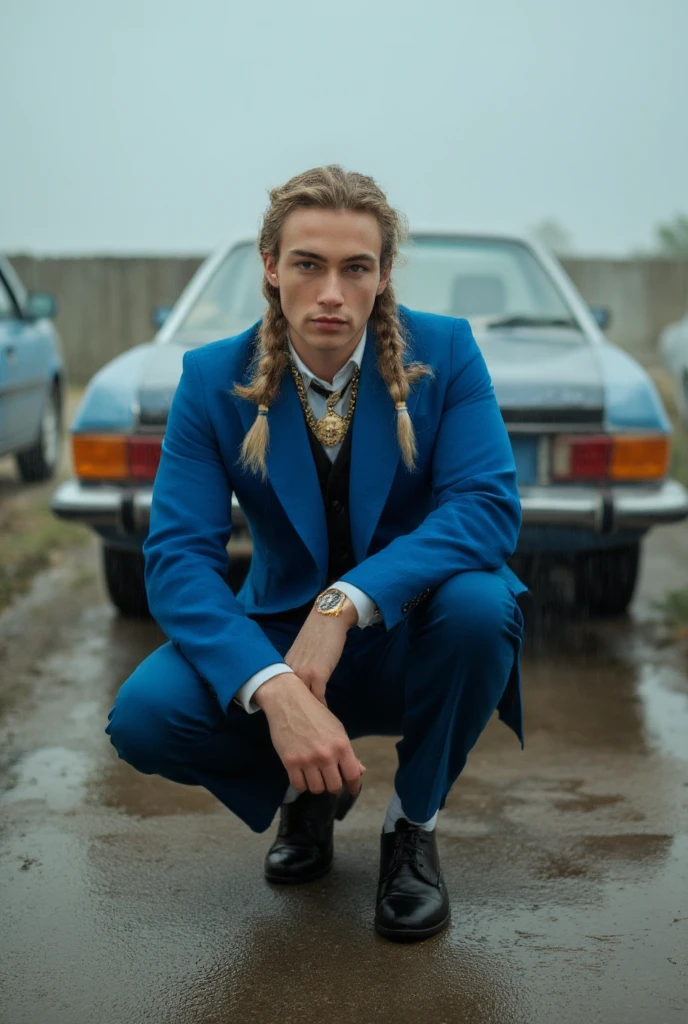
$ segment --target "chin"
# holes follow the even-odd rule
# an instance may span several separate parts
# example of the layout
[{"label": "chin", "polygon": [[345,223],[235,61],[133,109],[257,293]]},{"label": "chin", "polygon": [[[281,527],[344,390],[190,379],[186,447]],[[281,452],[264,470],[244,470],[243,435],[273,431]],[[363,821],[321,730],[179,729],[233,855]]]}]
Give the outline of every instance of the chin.
[{"label": "chin", "polygon": [[327,351],[335,350],[346,347],[351,341],[355,333],[348,330],[332,335],[326,334],[310,328],[308,331],[304,331],[302,335],[309,345],[318,350]]}]

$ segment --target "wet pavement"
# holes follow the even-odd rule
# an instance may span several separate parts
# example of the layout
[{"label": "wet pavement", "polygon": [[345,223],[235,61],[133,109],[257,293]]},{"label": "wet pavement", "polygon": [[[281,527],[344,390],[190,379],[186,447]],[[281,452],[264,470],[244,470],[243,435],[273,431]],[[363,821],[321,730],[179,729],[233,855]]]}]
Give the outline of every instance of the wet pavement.
[{"label": "wet pavement", "polygon": [[372,932],[380,826],[395,766],[394,740],[369,739],[355,744],[368,769],[362,799],[336,832],[336,864],[331,876],[303,888],[269,888],[261,878],[262,858],[273,833],[255,836],[203,792],[138,775],[118,760],[102,732],[115,691],[134,666],[163,640],[155,626],[118,620],[104,599],[98,578],[96,547],[90,544],[38,579],[30,592],[0,618],[0,746],[4,768],[0,834],[0,890],[2,897],[0,1020],[4,1024],[219,1024],[223,1022],[353,1022],[512,1024],[656,1024],[688,1021],[688,660],[685,649],[661,641],[654,601],[688,579],[688,529],[677,527],[654,533],[648,545],[640,591],[629,619],[593,623],[555,616],[538,623],[524,657],[526,750],[495,720],[482,737],[440,817],[440,847],[453,905],[450,930],[417,946],[394,946]]}]

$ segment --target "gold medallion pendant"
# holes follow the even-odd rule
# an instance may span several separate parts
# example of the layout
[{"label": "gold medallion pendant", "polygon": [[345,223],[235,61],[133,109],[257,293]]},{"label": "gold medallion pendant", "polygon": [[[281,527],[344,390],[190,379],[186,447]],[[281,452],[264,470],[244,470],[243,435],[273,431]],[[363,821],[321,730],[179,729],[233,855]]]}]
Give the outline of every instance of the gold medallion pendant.
[{"label": "gold medallion pendant", "polygon": [[352,419],[356,402],[360,372],[358,366],[354,371],[351,382],[351,390],[348,410],[345,416],[341,416],[334,411],[334,407],[341,398],[346,387],[332,393],[326,402],[326,413],[317,421],[309,405],[303,381],[294,363],[290,359],[290,366],[298,395],[308,425],[320,442],[329,447],[342,443],[346,436],[347,431]]},{"label": "gold medallion pendant", "polygon": [[319,441],[328,447],[342,442],[346,435],[348,425],[343,418],[333,411],[328,410],[324,416],[315,421],[314,432]]}]

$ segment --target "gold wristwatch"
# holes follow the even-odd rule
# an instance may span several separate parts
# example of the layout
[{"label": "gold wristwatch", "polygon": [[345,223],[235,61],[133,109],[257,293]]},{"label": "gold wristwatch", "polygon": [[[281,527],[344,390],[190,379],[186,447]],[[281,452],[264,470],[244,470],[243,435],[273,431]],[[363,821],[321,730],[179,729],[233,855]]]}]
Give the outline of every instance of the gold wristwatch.
[{"label": "gold wristwatch", "polygon": [[335,588],[329,588],[322,592],[315,600],[315,607],[321,614],[329,616],[338,616],[342,613],[347,597],[343,592]]}]

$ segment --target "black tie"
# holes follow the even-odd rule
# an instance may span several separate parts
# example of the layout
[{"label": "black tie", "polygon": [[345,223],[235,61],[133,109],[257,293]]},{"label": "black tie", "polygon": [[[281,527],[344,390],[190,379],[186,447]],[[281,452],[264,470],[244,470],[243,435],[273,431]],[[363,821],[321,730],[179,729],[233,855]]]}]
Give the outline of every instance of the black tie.
[{"label": "black tie", "polygon": [[[326,399],[328,399],[333,394],[333,390],[326,388],[314,381],[311,381],[310,386],[317,394]],[[353,376],[342,389],[340,397],[344,397],[343,396],[351,383]]]}]

